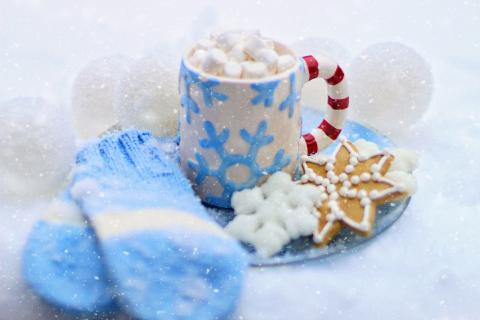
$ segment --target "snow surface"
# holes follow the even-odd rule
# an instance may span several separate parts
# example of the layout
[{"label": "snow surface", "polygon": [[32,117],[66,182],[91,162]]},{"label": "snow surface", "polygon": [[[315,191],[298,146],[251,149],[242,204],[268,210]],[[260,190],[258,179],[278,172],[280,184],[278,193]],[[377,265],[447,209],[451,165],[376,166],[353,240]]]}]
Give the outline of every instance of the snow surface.
[{"label": "snow surface", "polygon": [[[480,114],[478,110],[480,59],[480,9],[478,1],[385,1],[377,0],[330,2],[279,1],[275,0],[230,2],[201,1],[140,1],[130,2],[88,0],[76,3],[54,0],[47,2],[36,0],[5,1],[0,2],[0,100],[26,95],[43,96],[53,101],[68,103],[72,80],[81,67],[91,60],[104,55],[123,54],[136,58],[158,52],[167,44],[177,49],[179,56],[187,44],[217,28],[257,27],[266,35],[289,42],[312,36],[336,39],[354,57],[366,47],[379,41],[400,41],[416,49],[431,65],[434,78],[434,93],[430,108],[415,127],[394,138],[400,146],[417,150],[422,158],[417,172],[418,190],[405,214],[393,227],[376,239],[350,253],[304,264],[272,268],[256,268],[249,272],[242,301],[234,319],[477,319],[480,315],[480,204],[478,199],[480,170]],[[46,208],[46,199],[7,203],[2,199],[0,214],[0,319],[58,319],[58,312],[44,306],[26,288],[19,273],[21,248],[34,221]]]}]

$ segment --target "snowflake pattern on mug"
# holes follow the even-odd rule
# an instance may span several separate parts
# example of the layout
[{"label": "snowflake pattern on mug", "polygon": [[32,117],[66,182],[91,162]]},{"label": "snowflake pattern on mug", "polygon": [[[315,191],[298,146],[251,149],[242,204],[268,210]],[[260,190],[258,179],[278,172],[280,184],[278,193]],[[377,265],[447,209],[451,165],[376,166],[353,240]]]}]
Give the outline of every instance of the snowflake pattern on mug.
[{"label": "snowflake pattern on mug", "polygon": [[279,108],[280,111],[285,111],[283,110],[288,109],[288,116],[290,119],[293,115],[295,108],[295,106],[300,99],[301,98],[300,93],[297,89],[296,79],[296,75],[295,72],[292,72],[289,77],[289,84],[290,88],[289,95],[280,103]]},{"label": "snowflake pattern on mug", "polygon": [[220,81],[213,79],[202,80],[199,74],[188,70],[182,62],[180,73],[180,76],[183,81],[183,93],[181,97],[181,105],[185,110],[186,123],[191,124],[191,113],[200,114],[200,109],[198,104],[191,96],[191,88],[194,84],[202,93],[203,101],[207,108],[212,108],[214,101],[224,102],[228,100],[228,96],[226,94],[216,91],[215,87],[219,85]]},{"label": "snowflake pattern on mug", "polygon": [[[230,129],[224,127],[218,134],[213,123],[208,120],[204,122],[204,129],[208,137],[198,141],[202,149],[211,149],[218,155],[220,162],[217,168],[210,166],[202,154],[196,152],[195,157],[196,161],[189,160],[188,165],[190,169],[196,172],[195,183],[199,185],[208,177],[214,177],[223,187],[223,191],[221,195],[207,194],[206,201],[211,204],[221,207],[230,207],[230,202],[232,194],[236,191],[253,187],[258,182],[259,178],[273,173],[279,171],[290,163],[291,157],[285,154],[284,149],[278,150],[273,158],[271,165],[262,168],[257,162],[256,158],[261,148],[272,143],[275,137],[266,134],[267,126],[267,122],[264,120],[259,123],[256,131],[253,135],[245,129],[241,129],[239,133],[241,138],[248,146],[248,151],[244,154],[234,153],[230,153],[226,150],[225,145],[230,137]],[[228,172],[232,167],[245,166],[249,171],[247,180],[240,182],[236,182],[228,178]]]},{"label": "snowflake pattern on mug", "polygon": [[278,86],[280,81],[276,80],[274,81],[254,83],[251,86],[252,89],[257,92],[257,95],[253,98],[251,100],[252,105],[256,105],[262,103],[263,103],[265,107],[269,107],[273,105],[274,95],[275,91]]}]

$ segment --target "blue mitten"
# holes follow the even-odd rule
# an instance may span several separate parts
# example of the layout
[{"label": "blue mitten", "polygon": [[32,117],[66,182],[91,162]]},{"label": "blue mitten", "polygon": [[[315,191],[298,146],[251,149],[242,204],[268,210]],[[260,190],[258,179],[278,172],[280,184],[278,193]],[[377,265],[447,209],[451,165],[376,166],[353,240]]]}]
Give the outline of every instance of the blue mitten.
[{"label": "blue mitten", "polygon": [[77,314],[88,315],[99,313],[113,312],[116,308],[112,298],[107,277],[96,242],[94,233],[83,217],[78,207],[71,198],[68,192],[64,192],[52,202],[46,214],[34,225],[24,250],[23,263],[23,274],[26,281],[37,294],[48,302],[64,311]]},{"label": "blue mitten", "polygon": [[239,297],[247,262],[246,256],[238,243],[227,235],[208,215],[194,194],[188,181],[182,174],[178,166],[163,153],[148,132],[130,130],[110,135],[83,149],[77,156],[77,167],[71,192],[95,231],[115,290],[125,310],[134,316],[145,319],[225,319],[233,312]]},{"label": "blue mitten", "polygon": [[[66,312],[89,317],[96,314],[109,314],[118,309],[112,298],[113,293],[109,286],[104,266],[97,247],[96,236],[68,191],[64,191],[53,201],[44,215],[34,226],[25,247],[22,264],[24,279],[28,283],[35,293],[51,304]],[[177,161],[177,137],[157,137],[158,147],[173,161]]]}]

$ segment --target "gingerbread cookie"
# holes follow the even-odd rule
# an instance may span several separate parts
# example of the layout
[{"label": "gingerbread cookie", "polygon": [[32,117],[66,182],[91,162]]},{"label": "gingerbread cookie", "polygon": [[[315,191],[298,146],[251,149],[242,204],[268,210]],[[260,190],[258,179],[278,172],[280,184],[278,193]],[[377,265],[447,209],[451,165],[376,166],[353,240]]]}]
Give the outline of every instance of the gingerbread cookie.
[{"label": "gingerbread cookie", "polygon": [[344,227],[350,228],[359,235],[367,236],[371,234],[375,219],[377,205],[401,199],[408,196],[407,190],[401,185],[385,177],[395,157],[387,151],[380,151],[368,156],[359,153],[355,145],[343,137],[332,157],[318,156],[306,156],[302,158],[302,166],[304,173],[301,179],[301,183],[311,183],[317,185],[322,191],[316,205],[318,214],[318,227],[314,235],[314,241],[319,246],[326,246],[339,231]]}]

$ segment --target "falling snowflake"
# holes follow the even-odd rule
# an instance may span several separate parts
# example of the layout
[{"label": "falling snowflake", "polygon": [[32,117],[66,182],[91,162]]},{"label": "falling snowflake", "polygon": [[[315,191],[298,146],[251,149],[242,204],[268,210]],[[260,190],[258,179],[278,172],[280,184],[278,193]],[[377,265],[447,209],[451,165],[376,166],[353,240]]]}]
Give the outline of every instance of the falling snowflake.
[{"label": "falling snowflake", "polygon": [[254,90],[258,93],[255,97],[251,99],[251,101],[252,105],[256,105],[263,102],[263,103],[265,107],[269,107],[272,105],[273,101],[273,97],[276,89],[279,83],[278,79],[277,81],[272,81],[264,83],[260,83],[252,84],[251,87]]},{"label": "falling snowflake", "polygon": [[297,91],[296,84],[296,76],[295,72],[292,72],[289,77],[290,87],[290,92],[288,96],[286,98],[279,106],[279,111],[283,111],[288,108],[288,114],[289,118],[291,118],[293,114],[295,108],[295,104],[300,100],[300,93],[301,92]]},{"label": "falling snowflake", "polygon": [[[216,178],[223,187],[223,191],[221,195],[217,196],[210,194],[206,194],[206,201],[211,204],[221,207],[230,207],[230,201],[231,197],[234,192],[255,186],[261,176],[271,174],[282,169],[290,163],[290,156],[286,156],[284,149],[278,150],[270,166],[262,167],[256,162],[257,155],[261,148],[273,142],[274,138],[270,135],[265,135],[267,128],[267,122],[264,120],[260,122],[254,135],[250,134],[246,129],[241,129],[239,133],[242,139],[246,142],[249,147],[247,153],[243,154],[229,153],[225,150],[225,144],[228,140],[230,136],[230,130],[227,128],[222,129],[218,134],[212,122],[208,121],[204,121],[204,128],[208,138],[199,140],[200,146],[205,149],[211,149],[217,154],[221,161],[220,165],[215,169],[210,166],[201,154],[195,153],[196,162],[190,160],[187,165],[197,174],[195,180],[196,184],[201,184],[208,176]],[[240,165],[244,166],[249,169],[249,175],[246,181],[240,182],[236,182],[229,179],[227,175],[229,169]]]}]

